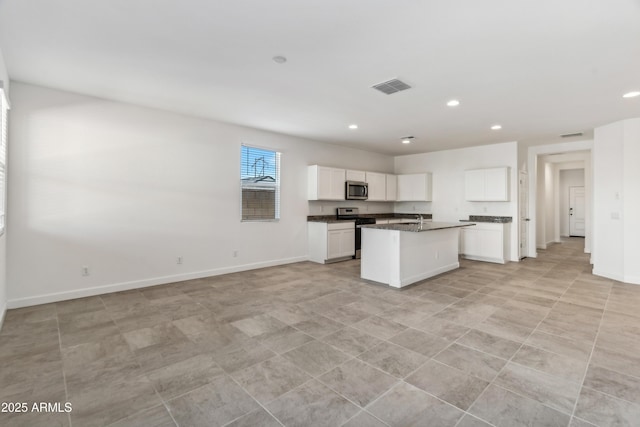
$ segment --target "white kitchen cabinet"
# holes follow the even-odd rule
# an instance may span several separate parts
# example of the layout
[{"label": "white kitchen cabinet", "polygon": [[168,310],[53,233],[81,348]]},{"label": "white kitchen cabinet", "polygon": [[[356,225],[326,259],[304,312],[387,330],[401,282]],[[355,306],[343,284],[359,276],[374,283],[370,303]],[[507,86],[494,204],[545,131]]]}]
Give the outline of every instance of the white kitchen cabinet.
[{"label": "white kitchen cabinet", "polygon": [[509,167],[500,167],[494,168],[470,170],[465,171],[465,199],[468,201],[509,201]]},{"label": "white kitchen cabinet", "polygon": [[431,173],[422,173],[420,174],[409,174],[397,175],[397,201],[432,201],[432,177]]},{"label": "white kitchen cabinet", "polygon": [[383,225],[389,224],[389,220],[387,219],[376,219],[376,225],[385,224]]},{"label": "white kitchen cabinet", "polygon": [[351,181],[366,182],[366,172],[364,171],[350,170],[346,170],[346,179],[347,181]]},{"label": "white kitchen cabinet", "polygon": [[370,172],[366,172],[365,181],[368,185],[368,201],[386,201],[386,175],[383,173]]},{"label": "white kitchen cabinet", "polygon": [[345,170],[317,165],[308,166],[308,200],[345,200]]},{"label": "white kitchen cabinet", "polygon": [[510,233],[511,223],[475,223],[476,225],[462,228],[461,233],[460,252],[465,258],[470,259],[504,264],[509,261],[510,247]]},{"label": "white kitchen cabinet", "polygon": [[385,201],[396,201],[397,197],[397,176],[390,174],[386,174],[386,194]]},{"label": "white kitchen cabinet", "polygon": [[351,258],[355,253],[355,224],[352,220],[345,222],[332,223],[318,222],[308,222],[308,232],[309,260],[320,263],[324,263],[342,260]]}]

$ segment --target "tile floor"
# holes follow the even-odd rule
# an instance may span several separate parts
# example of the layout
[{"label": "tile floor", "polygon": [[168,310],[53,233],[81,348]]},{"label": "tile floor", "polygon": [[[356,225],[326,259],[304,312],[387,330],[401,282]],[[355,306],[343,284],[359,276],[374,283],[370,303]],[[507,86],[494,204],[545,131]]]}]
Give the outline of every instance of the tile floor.
[{"label": "tile floor", "polygon": [[0,402],[72,402],[72,413],[0,413],[0,426],[367,426],[511,426],[640,426],[640,286],[627,285],[593,276],[580,239],[571,239],[540,252],[539,257],[505,265],[463,261],[462,268],[400,291],[359,281],[359,261],[326,265],[301,263],[9,311],[0,335]]}]

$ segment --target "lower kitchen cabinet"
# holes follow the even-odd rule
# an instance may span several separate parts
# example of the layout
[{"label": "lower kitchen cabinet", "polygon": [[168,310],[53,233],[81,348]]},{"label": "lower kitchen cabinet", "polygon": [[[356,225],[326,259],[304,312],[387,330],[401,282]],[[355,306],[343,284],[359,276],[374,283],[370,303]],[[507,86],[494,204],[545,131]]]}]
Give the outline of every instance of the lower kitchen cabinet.
[{"label": "lower kitchen cabinet", "polygon": [[511,223],[483,223],[479,222],[474,226],[462,228],[461,233],[460,252],[464,258],[476,260],[503,264],[508,262],[510,254],[510,233]]},{"label": "lower kitchen cabinet", "polygon": [[308,222],[308,232],[309,260],[315,262],[324,263],[348,259],[355,255],[355,223],[351,221],[346,222],[331,223],[317,222]]}]

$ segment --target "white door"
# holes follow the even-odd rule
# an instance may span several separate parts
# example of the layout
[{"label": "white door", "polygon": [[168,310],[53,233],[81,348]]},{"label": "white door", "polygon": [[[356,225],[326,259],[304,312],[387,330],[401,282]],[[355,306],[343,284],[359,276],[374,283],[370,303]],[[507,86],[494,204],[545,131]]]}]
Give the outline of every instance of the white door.
[{"label": "white door", "polygon": [[519,259],[522,259],[528,256],[528,235],[529,231],[528,200],[528,175],[524,172],[520,172],[519,175]]},{"label": "white door", "polygon": [[578,236],[585,237],[585,192],[584,187],[580,186],[581,187],[569,187],[569,236]]}]

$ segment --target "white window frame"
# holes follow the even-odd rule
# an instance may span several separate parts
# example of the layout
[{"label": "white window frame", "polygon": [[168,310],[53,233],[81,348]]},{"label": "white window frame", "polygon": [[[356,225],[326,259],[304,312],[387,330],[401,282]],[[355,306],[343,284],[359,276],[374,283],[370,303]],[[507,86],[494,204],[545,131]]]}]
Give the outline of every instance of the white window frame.
[{"label": "white window frame", "polygon": [[[281,159],[282,153],[274,148],[262,147],[250,144],[242,143],[240,149],[240,211],[241,222],[278,222],[280,219],[281,185]],[[242,190],[248,185],[243,181],[242,168],[243,152],[245,148],[270,152],[275,154],[275,181],[274,185],[275,189],[275,211],[274,218],[245,218],[243,204],[243,197]],[[258,183],[256,187],[261,186]]]}]

